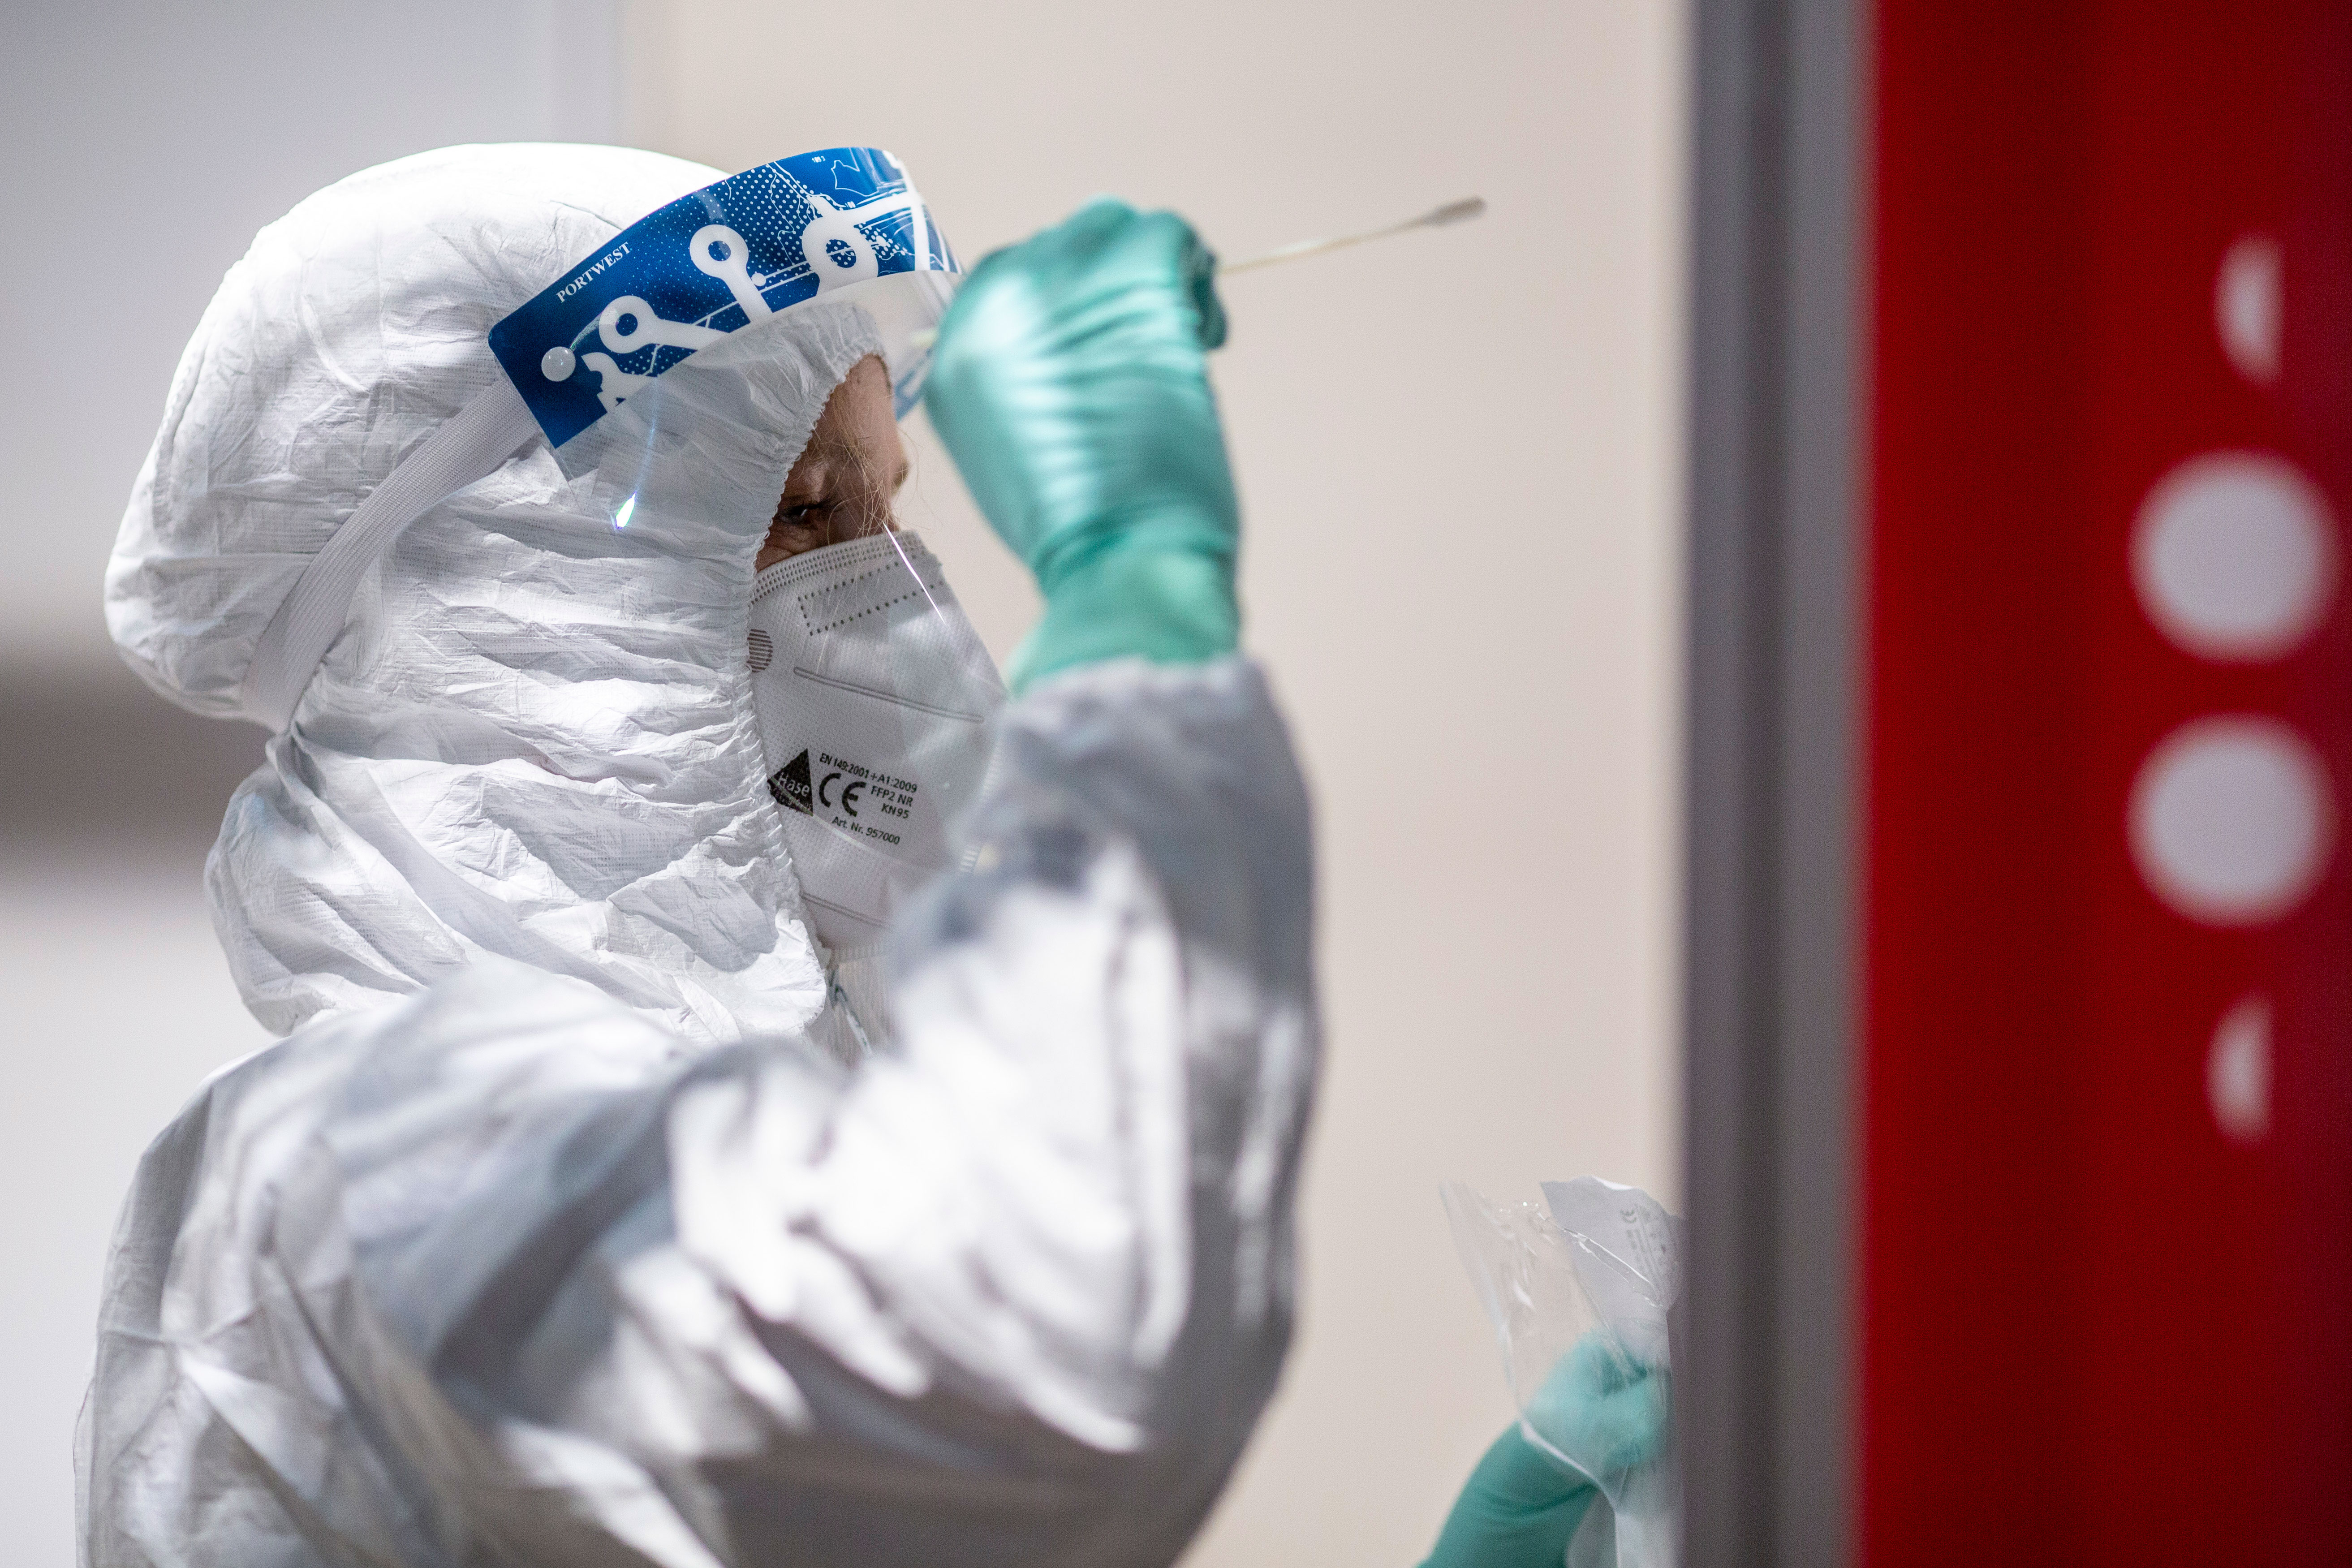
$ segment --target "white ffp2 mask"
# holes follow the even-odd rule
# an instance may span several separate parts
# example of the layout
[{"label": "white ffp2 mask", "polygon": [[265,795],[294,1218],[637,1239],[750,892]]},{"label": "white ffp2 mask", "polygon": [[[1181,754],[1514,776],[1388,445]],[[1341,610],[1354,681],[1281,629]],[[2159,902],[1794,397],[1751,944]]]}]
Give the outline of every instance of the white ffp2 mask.
[{"label": "white ffp2 mask", "polygon": [[750,622],[751,679],[758,731],[814,934],[838,955],[855,954],[881,941],[900,901],[950,860],[950,829],[984,783],[1005,689],[992,660],[944,579],[938,561],[913,533],[893,531],[824,547],[773,564],[755,579]]}]

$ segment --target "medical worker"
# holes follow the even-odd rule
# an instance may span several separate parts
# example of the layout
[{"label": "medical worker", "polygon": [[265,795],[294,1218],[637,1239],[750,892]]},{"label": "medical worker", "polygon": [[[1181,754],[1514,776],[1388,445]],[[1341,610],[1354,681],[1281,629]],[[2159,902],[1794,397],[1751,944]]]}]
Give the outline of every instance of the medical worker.
[{"label": "medical worker", "polygon": [[[1317,1058],[1307,802],[1264,678],[1235,648],[1236,506],[1202,355],[1224,332],[1205,253],[1180,220],[1104,203],[978,267],[943,313],[957,264],[894,160],[844,148],[735,176],[638,151],[513,145],[447,149],[353,175],[269,226],[224,281],[182,359],[109,570],[107,613],[126,659],[173,700],[270,731],[264,762],[233,798],[205,874],[215,925],[248,1006],[284,1039],[214,1076],[142,1159],[112,1247],[78,1458],[86,1564],[1165,1564],[1178,1556],[1223,1483],[1276,1380],[1291,1323],[1293,1189]],[[931,417],[990,521],[1036,574],[1045,608],[1004,689],[921,541],[889,526],[901,413],[927,377]]]}]

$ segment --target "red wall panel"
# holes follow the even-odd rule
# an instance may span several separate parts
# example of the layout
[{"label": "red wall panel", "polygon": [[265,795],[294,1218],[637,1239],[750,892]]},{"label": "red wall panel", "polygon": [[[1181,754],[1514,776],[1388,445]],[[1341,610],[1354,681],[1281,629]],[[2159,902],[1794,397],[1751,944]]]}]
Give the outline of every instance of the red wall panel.
[{"label": "red wall panel", "polygon": [[1874,195],[1867,956],[1864,1060],[1862,1541],[1871,1564],[2013,1562],[2352,1563],[2352,880],[2340,843],[2352,772],[2352,625],[2342,574],[2352,502],[2352,6],[2317,5],[1885,3],[1878,15]]}]

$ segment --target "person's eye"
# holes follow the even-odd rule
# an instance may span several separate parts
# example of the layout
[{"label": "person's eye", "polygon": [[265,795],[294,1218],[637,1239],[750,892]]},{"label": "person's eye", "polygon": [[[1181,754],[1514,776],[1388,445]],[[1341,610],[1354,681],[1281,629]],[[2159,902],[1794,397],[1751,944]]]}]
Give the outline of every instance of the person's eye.
[{"label": "person's eye", "polygon": [[800,525],[814,522],[820,515],[832,510],[832,502],[821,500],[781,507],[773,521],[786,524]]}]

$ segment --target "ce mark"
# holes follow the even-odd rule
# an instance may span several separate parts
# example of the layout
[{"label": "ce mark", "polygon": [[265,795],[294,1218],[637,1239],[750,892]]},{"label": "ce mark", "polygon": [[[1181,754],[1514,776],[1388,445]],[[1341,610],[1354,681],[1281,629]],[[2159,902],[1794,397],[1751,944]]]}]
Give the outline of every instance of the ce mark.
[{"label": "ce mark", "polygon": [[830,809],[837,806],[853,818],[857,817],[856,802],[859,795],[867,786],[867,780],[856,780],[846,783],[840,791],[838,802],[829,797],[827,793],[831,785],[845,776],[838,772],[826,774],[817,786],[816,795],[820,804]]}]

